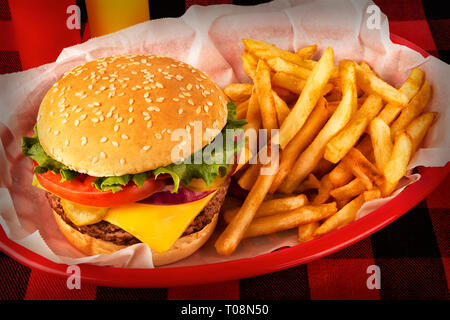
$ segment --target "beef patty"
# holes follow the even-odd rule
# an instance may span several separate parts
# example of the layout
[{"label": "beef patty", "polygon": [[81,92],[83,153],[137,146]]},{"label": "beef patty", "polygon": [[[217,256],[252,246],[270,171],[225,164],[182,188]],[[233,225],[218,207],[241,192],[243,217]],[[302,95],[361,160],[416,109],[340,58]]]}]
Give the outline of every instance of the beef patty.
[{"label": "beef patty", "polygon": [[[101,221],[95,224],[80,226],[75,225],[67,216],[61,204],[61,199],[52,193],[46,192],[46,196],[52,209],[70,226],[80,232],[95,238],[112,242],[118,245],[132,245],[141,242],[131,234],[124,230],[106,221]],[[214,215],[219,212],[225,198],[229,184],[229,181],[217,190],[217,192],[200,213],[195,218],[185,231],[182,236],[185,236],[197,232],[201,230],[210,223]]]}]

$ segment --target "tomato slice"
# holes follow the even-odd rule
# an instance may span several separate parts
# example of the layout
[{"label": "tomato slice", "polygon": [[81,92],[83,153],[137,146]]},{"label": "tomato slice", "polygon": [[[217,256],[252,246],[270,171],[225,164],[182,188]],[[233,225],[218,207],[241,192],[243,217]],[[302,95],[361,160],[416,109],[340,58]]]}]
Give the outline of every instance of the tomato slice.
[{"label": "tomato slice", "polygon": [[60,197],[82,205],[98,207],[113,207],[136,202],[146,198],[161,189],[166,183],[165,179],[155,179],[151,177],[145,181],[142,187],[137,186],[132,182],[123,187],[123,189],[114,193],[110,190],[106,191],[101,191],[91,184],[97,178],[88,175],[82,174],[72,181],[68,181],[60,182],[61,178],[61,174],[55,174],[48,170],[45,174],[35,174],[39,182],[46,190]]}]

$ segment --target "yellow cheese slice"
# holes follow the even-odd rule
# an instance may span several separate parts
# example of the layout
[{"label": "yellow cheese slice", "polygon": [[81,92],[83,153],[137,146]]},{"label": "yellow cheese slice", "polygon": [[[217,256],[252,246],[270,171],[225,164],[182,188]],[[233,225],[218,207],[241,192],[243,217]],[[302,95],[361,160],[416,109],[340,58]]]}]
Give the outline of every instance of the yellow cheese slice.
[{"label": "yellow cheese slice", "polygon": [[193,220],[213,197],[216,192],[213,193],[199,200],[187,203],[175,205],[158,205],[138,203],[117,207],[111,208],[103,219],[119,227],[128,232],[157,252],[162,253],[170,249],[176,241],[183,233]]}]

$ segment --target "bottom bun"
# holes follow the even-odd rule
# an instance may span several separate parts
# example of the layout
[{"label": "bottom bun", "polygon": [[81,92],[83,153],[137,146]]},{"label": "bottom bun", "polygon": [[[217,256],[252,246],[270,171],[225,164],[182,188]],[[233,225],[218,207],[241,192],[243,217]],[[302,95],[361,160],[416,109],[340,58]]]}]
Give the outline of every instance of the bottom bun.
[{"label": "bottom bun", "polygon": [[[216,213],[210,223],[201,230],[199,231],[180,238],[175,242],[171,249],[163,253],[158,253],[152,250],[151,249],[154,266],[160,266],[173,263],[189,256],[205,244],[212,234],[216,226],[218,218],[218,214]],[[111,242],[89,236],[76,230],[69,225],[54,211],[53,212],[54,217],[59,229],[68,241],[76,248],[87,255],[109,254],[127,247],[123,245],[118,245]]]}]

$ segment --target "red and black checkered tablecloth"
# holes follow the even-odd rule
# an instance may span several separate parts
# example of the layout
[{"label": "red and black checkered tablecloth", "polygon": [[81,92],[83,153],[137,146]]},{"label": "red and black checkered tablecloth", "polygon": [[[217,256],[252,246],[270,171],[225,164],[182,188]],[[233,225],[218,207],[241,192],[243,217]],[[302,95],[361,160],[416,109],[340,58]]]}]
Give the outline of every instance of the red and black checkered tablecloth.
[{"label": "red and black checkered tablecloth", "polygon": [[[169,288],[151,288],[141,289],[104,287],[82,282],[80,290],[68,290],[64,279],[24,266],[0,252],[0,300],[23,299],[89,299],[106,300],[129,299],[281,299],[433,299],[449,300],[450,283],[450,192],[450,180],[448,176],[441,185],[421,203],[393,223],[369,237],[341,251],[310,263],[282,271],[256,277],[212,284]],[[392,32],[416,44],[431,54],[448,63],[450,59],[450,17],[444,1],[398,0],[375,0],[375,2],[388,17]],[[23,70],[13,31],[14,22],[11,18],[10,7],[7,0],[0,0],[0,74]],[[190,5],[228,3],[251,5],[268,1],[220,0],[198,0],[170,1],[170,6],[164,1],[150,0],[151,19],[181,16]],[[377,265],[381,272],[381,288],[373,290],[367,288],[367,268],[371,265]],[[86,40],[89,32],[81,28],[80,41]],[[84,9],[84,1],[75,1],[80,7]],[[87,19],[82,9],[83,23]]]}]

